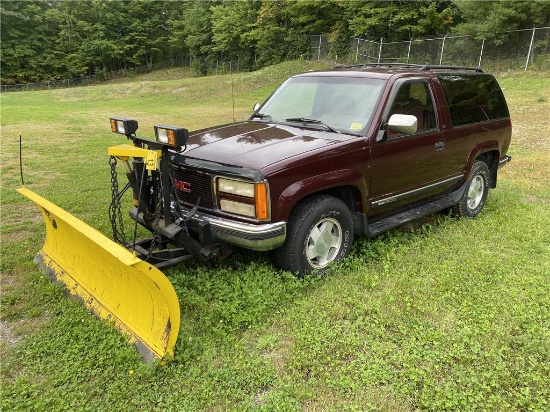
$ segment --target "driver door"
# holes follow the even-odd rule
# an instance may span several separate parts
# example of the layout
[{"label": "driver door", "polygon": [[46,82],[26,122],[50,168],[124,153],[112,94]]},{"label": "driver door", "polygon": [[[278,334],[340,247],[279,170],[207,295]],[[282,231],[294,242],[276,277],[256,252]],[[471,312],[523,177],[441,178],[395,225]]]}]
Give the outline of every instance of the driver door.
[{"label": "driver door", "polygon": [[[446,154],[443,133],[439,128],[434,108],[434,101],[430,85],[427,79],[414,79],[396,82],[384,115],[378,141],[371,143],[371,153],[370,210],[368,215],[376,215],[437,194],[450,186],[453,182],[448,181],[448,171],[446,165]],[[404,114],[417,116],[417,132],[412,134],[401,134],[388,130],[388,120],[392,114]]]}]

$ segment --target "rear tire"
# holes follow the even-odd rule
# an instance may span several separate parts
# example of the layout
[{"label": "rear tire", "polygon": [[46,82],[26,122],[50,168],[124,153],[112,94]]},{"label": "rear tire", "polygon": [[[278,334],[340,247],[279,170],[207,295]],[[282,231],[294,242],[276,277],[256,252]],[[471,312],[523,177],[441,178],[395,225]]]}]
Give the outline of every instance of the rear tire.
[{"label": "rear tire", "polygon": [[353,226],[351,214],[346,204],[339,199],[326,195],[319,195],[307,199],[296,206],[292,213],[287,226],[287,236],[283,245],[278,249],[274,251],[273,258],[276,265],[295,274],[302,275],[312,271],[325,271],[330,263],[339,261],[349,254],[353,241]]},{"label": "rear tire", "polygon": [[456,216],[471,218],[475,217],[480,213],[484,206],[488,195],[490,177],[490,173],[486,163],[479,161],[475,161],[469,176],[466,182],[466,190],[457,204],[453,207],[453,211]]}]

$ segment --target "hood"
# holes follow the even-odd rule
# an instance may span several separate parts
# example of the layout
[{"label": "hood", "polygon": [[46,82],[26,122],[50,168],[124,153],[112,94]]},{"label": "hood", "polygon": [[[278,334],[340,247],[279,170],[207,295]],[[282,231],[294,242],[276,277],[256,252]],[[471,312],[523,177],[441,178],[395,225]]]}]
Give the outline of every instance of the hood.
[{"label": "hood", "polygon": [[258,170],[284,160],[309,152],[329,147],[338,143],[356,138],[355,136],[340,134],[328,131],[314,130],[291,126],[250,121],[220,126],[190,133],[185,154],[188,157],[230,165],[240,166]]}]

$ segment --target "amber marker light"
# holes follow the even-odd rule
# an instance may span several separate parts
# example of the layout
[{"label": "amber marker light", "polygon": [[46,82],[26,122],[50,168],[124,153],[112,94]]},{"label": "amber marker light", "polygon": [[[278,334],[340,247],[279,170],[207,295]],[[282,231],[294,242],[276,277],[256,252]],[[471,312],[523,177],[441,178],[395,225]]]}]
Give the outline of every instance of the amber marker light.
[{"label": "amber marker light", "polygon": [[256,214],[256,218],[262,220],[268,219],[269,215],[268,210],[268,206],[267,183],[257,183],[255,186],[255,200]]}]

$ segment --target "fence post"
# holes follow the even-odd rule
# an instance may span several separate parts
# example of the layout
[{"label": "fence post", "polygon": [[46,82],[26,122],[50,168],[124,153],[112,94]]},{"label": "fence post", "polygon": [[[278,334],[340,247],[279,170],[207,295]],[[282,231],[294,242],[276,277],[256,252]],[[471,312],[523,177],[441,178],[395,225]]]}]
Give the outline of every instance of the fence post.
[{"label": "fence post", "polygon": [[319,62],[320,61],[320,57],[322,44],[322,35],[319,35],[319,40],[318,53],[318,57],[317,61]]},{"label": "fence post", "polygon": [[480,55],[478,63],[478,68],[481,68],[481,63],[484,49],[484,45],[485,39],[483,39],[481,48]]},{"label": "fence post", "polygon": [[380,63],[381,56],[382,50],[382,48],[383,38],[381,38],[380,41],[379,53],[378,58],[378,62],[376,63]]},{"label": "fence post", "polygon": [[531,54],[535,35],[536,28],[533,28],[533,31],[529,47],[528,53],[524,70],[525,71],[527,70]]},{"label": "fence post", "polygon": [[360,40],[361,39],[357,38],[356,54],[355,60],[355,64],[357,64],[358,60],[359,44]]},{"label": "fence post", "polygon": [[412,39],[410,39],[408,48],[407,59],[407,63],[409,63],[410,55],[411,48],[412,44]]},{"label": "fence post", "polygon": [[439,60],[439,65],[442,65],[443,58],[443,54],[444,50],[445,42],[447,35],[448,34],[446,34],[443,39],[441,51],[440,62]]}]

